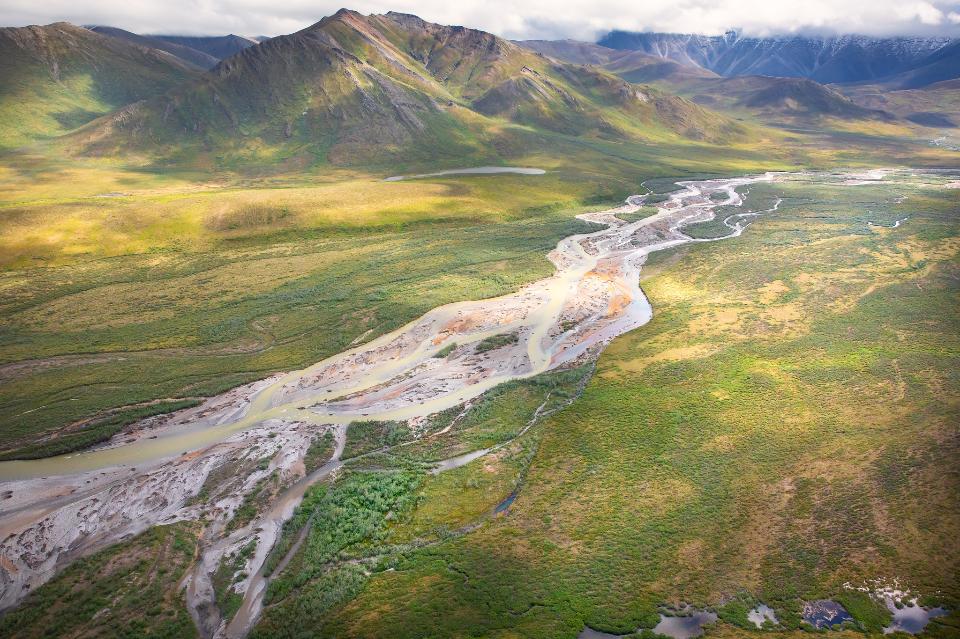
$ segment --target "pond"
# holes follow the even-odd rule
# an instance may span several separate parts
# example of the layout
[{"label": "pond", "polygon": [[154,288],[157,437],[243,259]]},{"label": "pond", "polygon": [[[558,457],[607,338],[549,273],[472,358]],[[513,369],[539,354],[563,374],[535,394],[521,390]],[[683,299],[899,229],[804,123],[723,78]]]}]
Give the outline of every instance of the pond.
[{"label": "pond", "polygon": [[[685,611],[691,613],[684,616],[668,616],[661,614],[659,623],[653,628],[653,632],[676,639],[689,639],[703,635],[703,626],[711,624],[717,621],[718,617],[714,612],[699,611],[689,608]],[[627,635],[602,632],[586,626],[579,634],[577,639],[617,639]]]},{"label": "pond", "polygon": [[914,634],[921,632],[927,625],[931,618],[942,616],[948,612],[942,608],[926,609],[916,604],[916,599],[898,609],[892,598],[886,597],[886,603],[887,607],[893,615],[893,621],[890,626],[884,628],[884,635],[899,631]]},{"label": "pond", "polygon": [[757,628],[762,628],[765,621],[769,621],[774,624],[778,624],[779,621],[775,614],[774,610],[765,604],[760,604],[748,612],[748,620],[755,624]]},{"label": "pond", "polygon": [[803,616],[803,620],[818,629],[836,626],[853,619],[845,608],[838,603],[830,600],[818,600],[804,603]]}]

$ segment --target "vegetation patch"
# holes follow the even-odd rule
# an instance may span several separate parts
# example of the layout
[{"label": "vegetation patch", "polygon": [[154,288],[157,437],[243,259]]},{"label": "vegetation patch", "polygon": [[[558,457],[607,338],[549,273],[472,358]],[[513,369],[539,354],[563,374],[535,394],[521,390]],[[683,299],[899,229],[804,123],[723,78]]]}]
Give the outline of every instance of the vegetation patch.
[{"label": "vegetation patch", "polygon": [[451,342],[436,352],[433,357],[440,359],[445,358],[457,348],[457,344],[455,342]]},{"label": "vegetation patch", "polygon": [[335,446],[333,432],[327,431],[313,438],[304,457],[305,472],[309,474],[322,466],[331,459]]},{"label": "vegetation patch", "polygon": [[519,340],[519,334],[516,332],[493,335],[482,340],[476,345],[475,350],[478,353],[483,353],[498,349],[508,345],[516,344]]},{"label": "vegetation patch", "polygon": [[345,448],[340,458],[347,460],[383,448],[392,446],[408,440],[413,436],[409,427],[405,422],[394,421],[354,421],[347,428]]},{"label": "vegetation patch", "polygon": [[196,637],[196,630],[187,610],[180,583],[194,561],[200,528],[195,522],[182,522],[168,526],[157,526],[140,535],[73,563],[61,573],[29,595],[16,609],[8,612],[0,620],[0,636],[21,639],[48,637],[163,637],[167,638]]}]

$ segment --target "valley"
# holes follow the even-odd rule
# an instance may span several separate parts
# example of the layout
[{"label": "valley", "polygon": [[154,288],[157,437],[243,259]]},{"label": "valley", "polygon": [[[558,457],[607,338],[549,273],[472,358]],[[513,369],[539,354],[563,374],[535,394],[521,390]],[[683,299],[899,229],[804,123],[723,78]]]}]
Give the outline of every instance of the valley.
[{"label": "valley", "polygon": [[475,28],[437,24],[406,13],[369,14],[343,9],[292,30],[209,36],[164,27],[54,22],[0,30],[0,453],[0,637],[198,637],[204,639],[341,637],[648,638],[960,636],[957,305],[960,222],[956,40],[946,36],[777,35],[636,33],[615,27],[595,41],[508,39]]}]

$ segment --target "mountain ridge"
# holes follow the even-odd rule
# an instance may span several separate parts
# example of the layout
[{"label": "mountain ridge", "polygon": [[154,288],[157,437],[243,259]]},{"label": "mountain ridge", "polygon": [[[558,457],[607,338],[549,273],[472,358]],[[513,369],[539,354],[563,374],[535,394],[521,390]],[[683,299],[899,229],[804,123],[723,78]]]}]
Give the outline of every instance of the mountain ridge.
[{"label": "mountain ridge", "polygon": [[[602,37],[597,43],[613,49],[635,50],[690,66],[705,68],[723,76],[760,75],[809,78],[822,83],[836,83],[870,81],[903,73],[922,65],[939,51],[959,41],[944,37],[902,37],[880,38],[856,35],[822,36],[741,37],[735,31],[719,36],[661,33],[640,33],[614,30]],[[960,66],[954,66],[956,75],[960,75]]]},{"label": "mountain ridge", "polygon": [[[461,157],[476,155],[493,158],[503,121],[532,130],[610,138],[726,140],[746,133],[745,127],[686,100],[635,86],[603,71],[553,61],[489,33],[464,27],[432,24],[413,15],[393,12],[367,16],[343,9],[300,31],[277,37],[221,61],[209,73],[156,99],[133,105],[99,123],[78,139],[80,145],[102,154],[122,148],[155,152],[184,161],[190,155],[243,155],[246,161],[259,157],[282,155],[338,163],[365,162],[398,156],[426,158],[444,152]],[[183,144],[192,150],[182,154]]]},{"label": "mountain ridge", "polygon": [[162,93],[196,76],[197,68],[168,53],[97,33],[68,23],[62,22],[44,26],[0,28],[0,76],[5,80],[0,85],[0,147],[14,147],[37,140],[55,137],[124,105]]}]

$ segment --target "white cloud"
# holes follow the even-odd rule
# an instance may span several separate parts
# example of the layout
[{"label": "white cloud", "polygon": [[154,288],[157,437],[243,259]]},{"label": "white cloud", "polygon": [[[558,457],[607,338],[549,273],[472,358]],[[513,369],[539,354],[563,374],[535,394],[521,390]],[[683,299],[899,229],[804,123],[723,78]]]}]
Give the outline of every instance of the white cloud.
[{"label": "white cloud", "polygon": [[[471,26],[513,38],[566,38],[591,39],[611,29],[719,34],[733,27],[752,35],[805,32],[834,33],[854,32],[875,35],[908,34],[942,34],[960,37],[960,0],[725,0],[468,0],[358,0],[349,7],[365,13],[379,13],[391,10],[414,13],[434,22]],[[80,24],[109,24],[141,33],[160,33],[274,35],[296,31],[341,8],[322,0],[162,0],[3,0],[0,21],[3,25],[20,25],[64,20]]]}]

